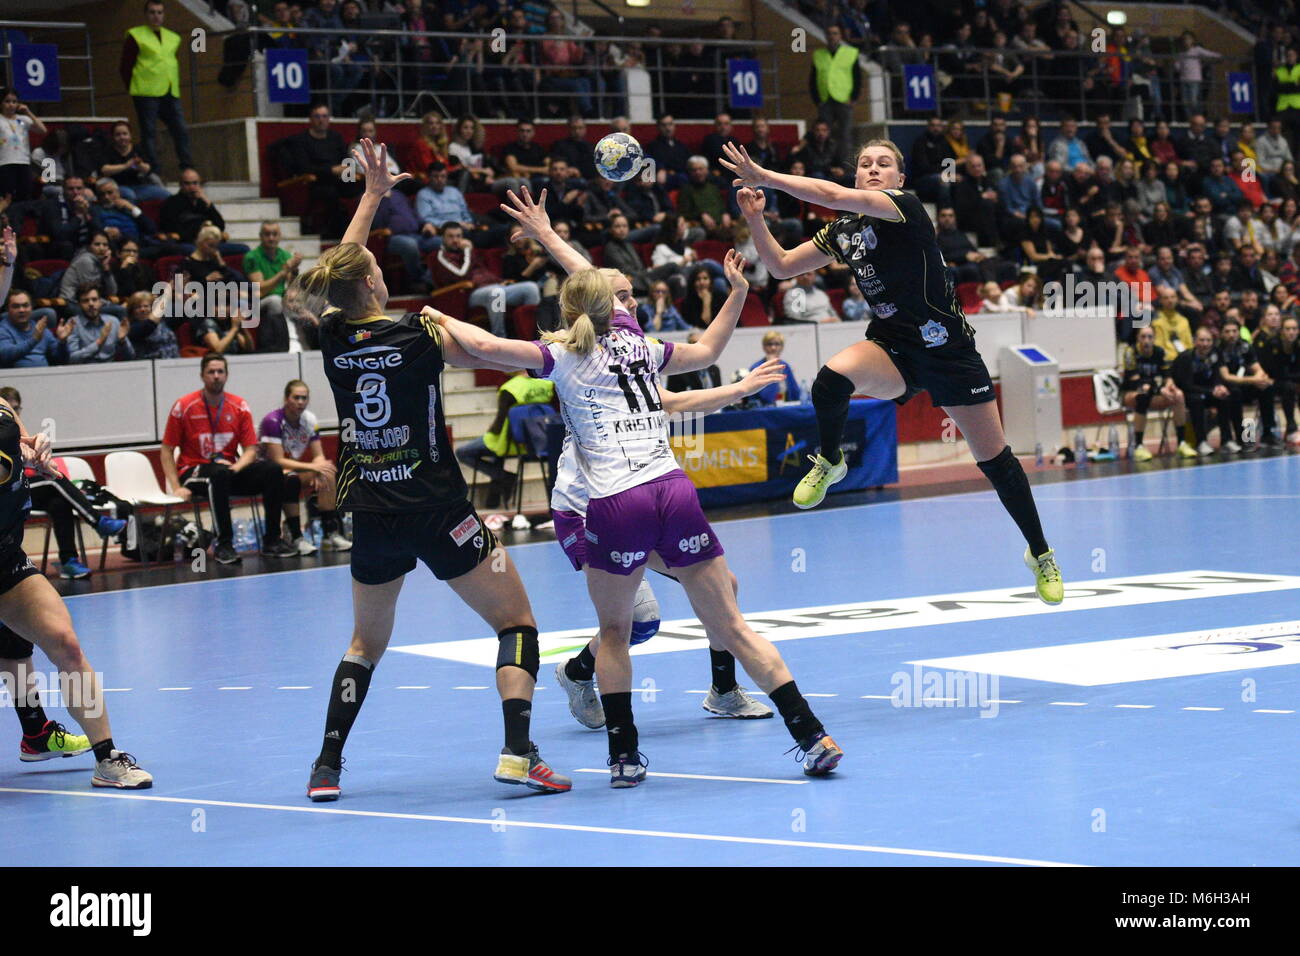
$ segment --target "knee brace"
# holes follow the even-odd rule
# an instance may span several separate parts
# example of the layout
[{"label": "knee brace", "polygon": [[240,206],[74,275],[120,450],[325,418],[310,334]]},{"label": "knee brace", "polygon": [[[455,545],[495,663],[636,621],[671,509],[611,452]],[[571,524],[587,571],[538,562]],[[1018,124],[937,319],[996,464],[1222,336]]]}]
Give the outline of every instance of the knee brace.
[{"label": "knee brace", "polygon": [[300,496],[301,490],[301,478],[296,473],[285,476],[284,481],[284,499],[290,502],[296,502]]},{"label": "knee brace", "polygon": [[1154,395],[1152,392],[1139,392],[1135,398],[1135,413],[1146,416],[1148,412]]},{"label": "knee brace", "polygon": [[977,462],[978,466],[995,488],[1000,488],[1011,482],[1027,481],[1023,468],[1007,444],[999,454],[992,459]]},{"label": "knee brace", "polygon": [[535,680],[540,666],[540,656],[537,630],[529,626],[514,626],[503,630],[498,634],[499,646],[496,670],[509,666],[519,667],[524,670]]},{"label": "knee brace", "polygon": [[854,391],[854,386],[851,380],[826,366],[822,366],[817,375],[811,388],[811,396],[814,406],[819,408],[841,404],[847,405]]}]

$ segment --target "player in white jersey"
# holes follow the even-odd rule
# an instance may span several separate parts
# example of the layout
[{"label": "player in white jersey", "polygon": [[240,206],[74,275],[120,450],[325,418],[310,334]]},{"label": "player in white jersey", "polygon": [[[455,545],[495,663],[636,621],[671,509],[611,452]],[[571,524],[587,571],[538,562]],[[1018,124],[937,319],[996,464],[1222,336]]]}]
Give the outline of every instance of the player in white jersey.
[{"label": "player in white jersey", "polygon": [[812,712],[774,646],[751,629],[740,615],[721,546],[700,507],[695,489],[672,455],[658,384],[658,374],[691,371],[712,365],[733,331],[747,291],[743,258],[733,250],[726,255],[725,271],[733,291],[698,343],[678,345],[645,339],[640,330],[613,324],[618,305],[608,278],[595,269],[576,270],[561,285],[560,306],[567,328],[535,344],[499,339],[485,331],[432,310],[435,319],[468,353],[500,365],[536,370],[555,382],[565,423],[575,440],[575,461],[589,492],[585,537],[591,546],[585,574],[600,624],[601,652],[596,660],[607,731],[612,787],[634,787],[645,779],[646,760],[639,750],[631,703],[632,670],[628,647],[634,597],[650,552],[656,552],[680,580],[707,632],[717,635],[781,712],[808,775],[828,775],[844,754]]}]

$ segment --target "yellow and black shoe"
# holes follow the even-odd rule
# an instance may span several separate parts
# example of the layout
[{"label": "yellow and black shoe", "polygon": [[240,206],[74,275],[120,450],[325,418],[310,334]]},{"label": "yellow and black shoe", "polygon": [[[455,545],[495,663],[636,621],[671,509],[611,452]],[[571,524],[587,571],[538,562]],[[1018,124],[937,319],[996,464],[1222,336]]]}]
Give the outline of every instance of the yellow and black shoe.
[{"label": "yellow and black shoe", "polygon": [[844,478],[847,472],[847,464],[842,450],[839,462],[833,465],[819,454],[808,458],[814,463],[812,469],[798,484],[793,495],[793,502],[799,509],[811,509],[821,503],[830,487]]},{"label": "yellow and black shoe", "polygon": [[92,750],[87,736],[68,733],[64,725],[48,720],[40,733],[32,736],[23,735],[20,745],[20,760],[24,762],[37,762],[62,757],[73,757]]}]

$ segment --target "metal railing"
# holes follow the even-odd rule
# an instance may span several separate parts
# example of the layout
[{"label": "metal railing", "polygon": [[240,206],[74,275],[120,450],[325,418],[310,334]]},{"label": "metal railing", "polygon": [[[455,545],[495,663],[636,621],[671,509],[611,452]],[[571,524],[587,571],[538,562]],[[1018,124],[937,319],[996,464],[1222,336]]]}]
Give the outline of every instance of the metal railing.
[{"label": "metal railing", "polygon": [[[568,117],[572,106],[586,104],[589,119],[608,119],[627,112],[627,93],[622,74],[628,65],[590,63],[596,44],[614,44],[625,58],[633,58],[650,73],[653,115],[670,112],[691,118],[711,118],[728,104],[726,55],[719,55],[717,67],[677,69],[662,62],[661,51],[690,42],[672,38],[562,34],[507,34],[369,29],[357,34],[342,34],[336,29],[253,27],[211,33],[208,54],[237,38],[249,38],[247,57],[233,61],[249,69],[256,68],[258,52],[279,46],[307,50],[312,100],[324,100],[338,116],[351,116],[363,111],[383,116],[416,116],[433,107],[450,116],[466,113],[482,117],[548,116]],[[705,45],[721,54],[726,50],[749,51],[754,57],[769,56],[762,68],[765,102],[774,103],[774,117],[781,117],[774,44],[768,41],[712,40]],[[541,42],[574,41],[588,54],[586,63],[556,67],[536,62]],[[484,50],[495,41],[501,54],[524,42],[529,62],[504,66],[485,62]],[[196,115],[208,91],[202,87],[222,87],[197,80],[196,55],[191,49],[192,104]],[[444,40],[454,56],[436,61],[415,58],[421,40],[435,43],[435,57]],[[707,74],[712,81],[689,88],[675,88],[669,78],[686,72]],[[345,40],[356,47],[344,54],[342,45]]]},{"label": "metal railing", "polygon": [[[89,95],[90,115],[95,115],[95,89],[90,32],[85,22],[23,21],[0,20],[0,31],[19,30],[29,34],[28,43],[55,42],[53,38],[42,37],[43,32],[82,30],[85,52],[81,55],[66,53],[61,49],[58,54],[61,93],[85,93]],[[2,50],[4,65],[3,73],[6,86],[12,87],[14,83],[11,42],[6,31],[6,41]],[[79,65],[86,78],[86,85],[68,85],[64,80],[63,64]]]},{"label": "metal railing", "polygon": [[[1187,120],[1189,110],[1212,117],[1229,115],[1227,72],[1249,73],[1254,81],[1253,113],[1233,114],[1238,121],[1258,121],[1272,114],[1272,103],[1267,103],[1272,77],[1259,75],[1252,58],[1227,56],[1202,62],[1202,81],[1194,91],[1178,77],[1173,67],[1181,54],[1140,52],[1130,47],[1126,53],[1002,48],[933,48],[925,52],[916,47],[883,45],[869,55],[884,67],[888,119],[917,114],[905,112],[901,65],[925,63],[935,67],[938,113],[990,120],[995,115],[1016,112],[1026,115],[1069,114],[1081,120],[1104,110],[1117,121],[1143,119]],[[995,55],[1014,57],[1025,70],[1012,82],[993,70]],[[1107,63],[1117,57],[1121,65],[1121,82],[1113,84]],[[1134,82],[1133,65],[1139,65],[1147,82]],[[1059,64],[1074,62],[1063,70]]]}]

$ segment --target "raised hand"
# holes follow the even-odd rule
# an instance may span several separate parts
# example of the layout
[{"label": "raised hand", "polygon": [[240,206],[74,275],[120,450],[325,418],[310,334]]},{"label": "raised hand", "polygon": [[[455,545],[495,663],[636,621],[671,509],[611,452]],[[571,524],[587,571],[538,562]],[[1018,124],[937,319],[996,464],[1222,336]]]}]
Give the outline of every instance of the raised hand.
[{"label": "raised hand", "polygon": [[769,385],[779,383],[785,379],[785,363],[779,359],[769,359],[762,364],[749,371],[741,382],[742,388],[746,396],[757,393]]},{"label": "raised hand", "polygon": [[733,248],[727,252],[724,258],[724,274],[734,291],[748,291],[749,283],[744,274],[747,263],[743,256]]},{"label": "raised hand", "polygon": [[758,217],[763,215],[765,209],[766,195],[762,190],[746,187],[739,190],[736,195],[737,203],[743,215],[747,217]]},{"label": "raised hand", "polygon": [[438,325],[443,326],[451,317],[431,306],[426,306],[421,310],[421,314],[430,318]]},{"label": "raised hand", "polygon": [[520,235],[540,240],[543,234],[551,225],[545,206],[547,195],[547,189],[543,189],[537,200],[533,199],[527,185],[521,187],[521,195],[517,195],[513,190],[506,192],[511,204],[501,204],[500,208],[521,224],[521,230],[512,239]]},{"label": "raised hand", "polygon": [[3,256],[0,256],[0,260],[7,262],[12,266],[16,262],[17,250],[17,245],[16,236],[13,230],[10,226],[6,225],[0,238],[0,247],[3,251]]},{"label": "raised hand", "polygon": [[720,164],[735,173],[737,177],[731,185],[740,186],[760,187],[768,184],[766,178],[769,173],[747,155],[745,147],[729,142],[723,145],[724,157],[719,158]]},{"label": "raised hand", "polygon": [[399,183],[412,178],[411,174],[403,172],[394,176],[389,170],[387,163],[388,159],[387,148],[385,144],[376,144],[368,139],[362,139],[357,150],[355,148],[352,155],[365,179],[365,192],[374,195],[383,196]]}]

